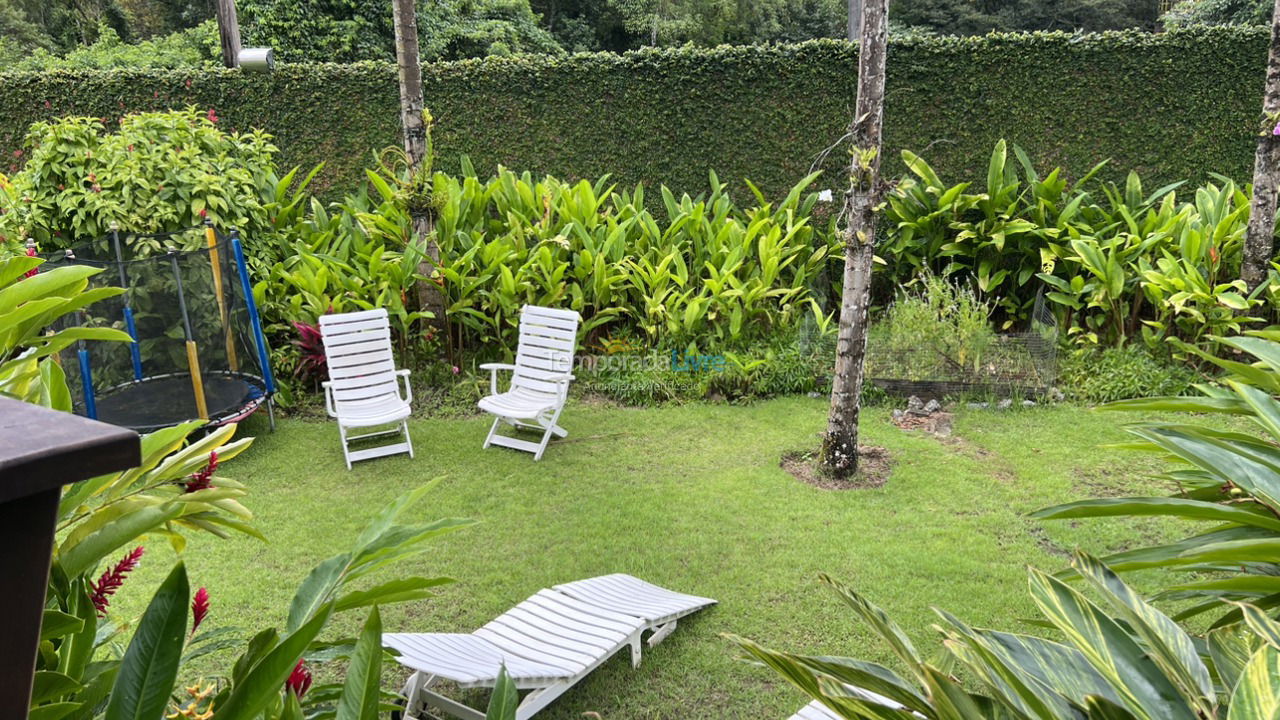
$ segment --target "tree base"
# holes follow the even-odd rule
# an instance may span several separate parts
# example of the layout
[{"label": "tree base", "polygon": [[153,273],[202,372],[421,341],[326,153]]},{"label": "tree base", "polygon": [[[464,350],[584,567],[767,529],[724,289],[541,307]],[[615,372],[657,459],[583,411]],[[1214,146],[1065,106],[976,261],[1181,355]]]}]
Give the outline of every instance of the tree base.
[{"label": "tree base", "polygon": [[846,479],[835,478],[825,471],[818,462],[819,449],[795,451],[784,453],[780,463],[780,467],[802,482],[825,490],[851,490],[879,488],[886,484],[892,470],[892,459],[888,449],[877,446],[859,446],[858,472]]}]

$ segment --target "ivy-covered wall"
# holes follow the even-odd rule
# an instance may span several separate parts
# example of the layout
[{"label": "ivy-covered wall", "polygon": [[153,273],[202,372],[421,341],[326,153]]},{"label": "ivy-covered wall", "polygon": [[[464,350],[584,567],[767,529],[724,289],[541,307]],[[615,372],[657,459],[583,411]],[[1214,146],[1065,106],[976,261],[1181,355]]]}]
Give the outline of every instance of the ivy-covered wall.
[{"label": "ivy-covered wall", "polygon": [[[426,101],[438,120],[436,139],[441,168],[456,168],[459,155],[468,154],[481,172],[497,165],[570,177],[594,177],[608,172],[621,184],[642,181],[694,192],[704,187],[709,168],[728,181],[750,180],[775,193],[801,177],[842,135],[854,102],[857,54],[847,42],[818,41],[789,46],[637,51],[623,55],[491,58],[425,66]],[[1111,175],[1136,168],[1150,182],[1205,179],[1211,171],[1247,179],[1258,125],[1268,39],[1266,29],[1219,28],[1154,35],[1140,33],[995,35],[983,37],[908,39],[890,44],[885,131],[892,171],[901,171],[897,151],[905,147],[925,155],[947,181],[982,180],[993,143],[1002,136],[1022,146],[1041,164],[1061,164],[1074,176],[1109,157]],[[69,113],[115,118],[126,112],[191,105],[213,109],[221,124],[238,129],[258,126],[274,134],[286,165],[326,163],[321,186],[337,193],[355,187],[378,149],[398,142],[398,98],[394,66],[370,63],[351,65],[285,65],[268,76],[230,71],[145,71],[0,73],[0,172],[21,161],[22,135],[30,122]],[[843,147],[829,154],[830,169],[845,159]]]}]

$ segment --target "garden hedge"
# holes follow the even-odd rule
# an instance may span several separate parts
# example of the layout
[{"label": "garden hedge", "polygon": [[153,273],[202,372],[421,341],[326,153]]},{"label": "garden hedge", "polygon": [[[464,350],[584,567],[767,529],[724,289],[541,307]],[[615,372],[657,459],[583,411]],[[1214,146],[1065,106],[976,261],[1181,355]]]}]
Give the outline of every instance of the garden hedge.
[{"label": "garden hedge", "polygon": [[[727,180],[750,178],[770,193],[786,188],[810,169],[819,153],[841,137],[855,98],[856,52],[848,42],[816,41],[796,45],[636,51],[622,55],[523,56],[433,64],[424,67],[427,101],[438,121],[436,139],[442,169],[456,169],[459,155],[468,154],[482,173],[498,164],[568,177],[594,177],[607,172],[622,184],[643,181],[694,191],[705,187],[708,168]],[[1214,171],[1239,179],[1249,176],[1260,109],[1268,36],[1265,28],[1217,28],[1166,33],[1030,34],[901,39],[890,44],[885,135],[893,172],[899,170],[897,149],[922,151],[945,178],[981,180],[994,141],[1003,136],[1027,149],[1036,160],[1078,175],[1103,158],[1111,158],[1110,175],[1136,168],[1150,183],[1186,179],[1196,183]],[[365,63],[350,65],[283,65],[271,74],[197,70],[0,73],[0,168],[16,166],[24,129],[33,121],[70,113],[114,118],[128,111],[194,105],[211,109],[231,128],[261,127],[275,135],[285,165],[327,163],[319,188],[345,192],[359,182],[374,150],[398,142],[396,72],[391,64]],[[828,158],[832,169],[846,157],[839,149]]]}]

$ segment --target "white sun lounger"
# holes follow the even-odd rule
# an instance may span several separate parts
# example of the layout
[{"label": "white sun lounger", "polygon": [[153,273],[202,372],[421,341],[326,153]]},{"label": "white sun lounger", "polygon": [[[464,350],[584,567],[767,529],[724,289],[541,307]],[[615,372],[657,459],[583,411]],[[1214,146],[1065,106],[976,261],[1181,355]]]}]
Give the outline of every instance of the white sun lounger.
[{"label": "white sun lounger", "polygon": [[[640,644],[643,633],[653,629],[650,646],[661,640],[656,631],[674,627],[675,620],[715,601],[671,592],[627,575],[609,575],[540,591],[471,634],[429,633],[384,633],[383,645],[399,652],[398,662],[414,671],[404,688],[407,718],[418,718],[429,707],[466,720],[484,720],[484,712],[442,695],[433,688],[441,681],[450,681],[462,689],[493,687],[503,665],[518,690],[530,690],[517,709],[516,720],[527,720],[624,647],[631,648],[633,667],[641,660]],[[630,609],[643,615],[612,609],[604,604],[613,600],[597,588],[617,588],[619,581],[644,588],[650,601],[642,608],[633,603]],[[560,589],[566,587],[585,588],[594,601],[587,601]],[[678,607],[676,598],[688,598],[695,602]]]},{"label": "white sun lounger", "polygon": [[[713,599],[679,593],[651,584],[630,575],[617,573],[555,586],[553,589],[574,598],[611,611],[644,620],[645,630],[653,632],[647,640],[650,647],[656,646],[676,628],[678,619],[716,603]],[[633,652],[639,654],[638,646]]]}]

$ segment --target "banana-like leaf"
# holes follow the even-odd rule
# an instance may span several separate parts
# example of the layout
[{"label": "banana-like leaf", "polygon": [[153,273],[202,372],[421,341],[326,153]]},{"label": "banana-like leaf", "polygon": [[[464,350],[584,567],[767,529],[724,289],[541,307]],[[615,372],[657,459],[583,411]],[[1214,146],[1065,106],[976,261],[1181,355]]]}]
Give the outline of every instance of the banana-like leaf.
[{"label": "banana-like leaf", "polygon": [[1167,616],[1149,604],[1130,588],[1109,568],[1087,553],[1077,553],[1074,564],[1088,583],[1093,586],[1115,611],[1142,640],[1154,660],[1180,688],[1183,695],[1206,717],[1212,717],[1216,712],[1216,696],[1208,668],[1204,665],[1190,636]]},{"label": "banana-like leaf", "polygon": [[187,610],[190,593],[184,565],[179,561],[156,592],[141,619],[120,665],[105,713],[105,720],[154,720],[164,714],[176,679],[187,626]]},{"label": "banana-like leaf", "polygon": [[495,683],[484,720],[513,720],[517,717],[518,699],[518,692],[506,669],[504,664],[500,669],[498,677]]},{"label": "banana-like leaf", "polygon": [[336,720],[378,720],[382,658],[381,637],[382,627],[379,609],[375,606],[371,611],[356,644],[347,667],[342,693],[337,701]]},{"label": "banana-like leaf", "polygon": [[1280,650],[1271,645],[1264,645],[1253,656],[1242,672],[1231,694],[1227,720],[1280,720]]},{"label": "banana-like leaf", "polygon": [[1169,720],[1197,720],[1197,715],[1188,701],[1150,658],[1144,649],[1118,624],[1082,595],[1061,581],[1032,568],[1029,581],[1033,600],[1045,616],[1109,683],[1122,700],[1122,704],[1141,717]]},{"label": "banana-like leaf", "polygon": [[1098,498],[1072,502],[1046,508],[1031,513],[1030,517],[1041,519],[1059,519],[1093,517],[1136,516],[1165,516],[1184,517],[1190,519],[1237,523],[1241,525],[1252,525],[1280,532],[1280,519],[1261,506],[1226,505],[1218,503],[1169,497],[1130,497],[1126,498]]},{"label": "banana-like leaf", "polygon": [[332,604],[320,608],[304,625],[285,637],[250,668],[241,681],[234,683],[224,703],[220,704],[217,713],[218,720],[254,720],[273,699],[277,699],[286,680],[307,648],[327,622],[332,611]]}]

